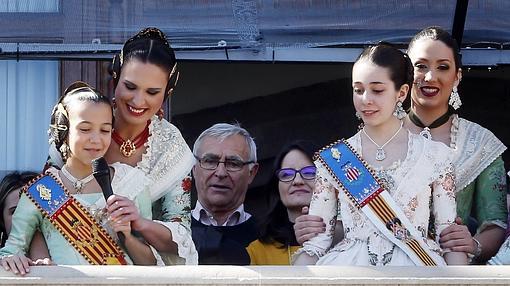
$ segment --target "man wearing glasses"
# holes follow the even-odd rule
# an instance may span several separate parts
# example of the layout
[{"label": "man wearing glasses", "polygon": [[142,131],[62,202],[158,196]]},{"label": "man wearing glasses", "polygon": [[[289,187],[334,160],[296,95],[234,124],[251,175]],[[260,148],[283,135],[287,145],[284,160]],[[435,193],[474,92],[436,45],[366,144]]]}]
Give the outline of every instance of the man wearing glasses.
[{"label": "man wearing glasses", "polygon": [[193,152],[197,161],[193,169],[193,174],[198,196],[198,200],[192,212],[192,236],[199,255],[199,264],[223,264],[244,265],[249,264],[250,260],[245,248],[251,242],[257,239],[257,231],[254,219],[249,213],[245,212],[243,205],[248,186],[253,181],[258,169],[255,143],[249,133],[238,125],[220,123],[214,125],[203,132],[196,141],[193,147]]}]

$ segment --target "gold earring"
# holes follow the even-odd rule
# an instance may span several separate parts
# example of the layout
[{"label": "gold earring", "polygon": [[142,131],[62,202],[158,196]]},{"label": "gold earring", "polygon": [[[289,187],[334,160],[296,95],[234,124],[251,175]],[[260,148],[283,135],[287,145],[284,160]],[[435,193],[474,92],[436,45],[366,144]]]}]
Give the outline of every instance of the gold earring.
[{"label": "gold earring", "polygon": [[160,108],[156,114],[159,120],[162,120],[163,119],[165,114],[164,113],[164,109],[162,108]]},{"label": "gold earring", "polygon": [[69,157],[70,150],[69,149],[69,145],[68,147],[67,143],[63,143],[59,149],[60,152],[62,156],[63,161],[65,162]]}]

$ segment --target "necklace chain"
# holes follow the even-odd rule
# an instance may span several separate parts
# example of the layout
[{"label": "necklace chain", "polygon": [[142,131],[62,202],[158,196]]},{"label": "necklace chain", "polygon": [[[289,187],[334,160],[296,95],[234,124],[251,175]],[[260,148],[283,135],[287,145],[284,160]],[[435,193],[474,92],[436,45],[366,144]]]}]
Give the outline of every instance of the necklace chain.
[{"label": "necklace chain", "polygon": [[424,129],[420,132],[420,135],[428,139],[432,139],[431,130],[431,129],[439,127],[446,123],[450,118],[451,115],[455,113],[455,110],[450,106],[448,106],[448,109],[446,113],[445,113],[430,124],[430,125],[426,126],[420,119],[413,111],[412,108],[410,111],[408,115],[412,123],[419,127]]},{"label": "necklace chain", "polygon": [[93,174],[91,174],[86,177],[82,179],[78,179],[71,174],[67,169],[66,165],[64,165],[61,169],[62,173],[73,185],[76,191],[76,193],[81,194],[81,192],[84,186],[88,183],[94,178]]},{"label": "necklace chain", "polygon": [[367,133],[365,130],[365,128],[362,129],[363,132],[370,141],[377,147],[375,159],[378,161],[382,161],[387,157],[383,148],[390,142],[395,138],[402,128],[403,126],[403,122],[402,120],[400,126],[398,129],[392,136],[392,137],[387,140],[384,144],[380,145],[375,142]]}]

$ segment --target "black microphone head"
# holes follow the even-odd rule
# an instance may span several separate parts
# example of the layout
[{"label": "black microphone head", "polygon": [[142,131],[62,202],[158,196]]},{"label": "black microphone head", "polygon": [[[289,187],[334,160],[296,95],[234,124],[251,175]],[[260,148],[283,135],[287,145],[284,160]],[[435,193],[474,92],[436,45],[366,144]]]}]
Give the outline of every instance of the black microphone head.
[{"label": "black microphone head", "polygon": [[93,174],[109,173],[109,166],[105,158],[104,157],[100,157],[93,160],[92,159],[92,164]]},{"label": "black microphone head", "polygon": [[102,157],[92,160],[93,175],[101,188],[106,201],[112,194],[113,194],[111,186],[109,165],[106,160]]}]

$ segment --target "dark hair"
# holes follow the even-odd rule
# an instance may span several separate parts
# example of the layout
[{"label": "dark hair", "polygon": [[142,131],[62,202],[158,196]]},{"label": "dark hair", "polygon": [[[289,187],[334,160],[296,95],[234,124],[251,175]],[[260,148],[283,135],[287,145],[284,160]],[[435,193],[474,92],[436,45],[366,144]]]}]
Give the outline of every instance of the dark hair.
[{"label": "dark hair", "polygon": [[358,57],[355,62],[356,63],[363,60],[368,60],[378,66],[383,67],[388,69],[390,73],[390,78],[398,91],[402,85],[407,84],[410,92],[412,86],[414,75],[414,68],[407,54],[392,46],[386,43],[380,43],[375,45],[365,48],[361,54]]},{"label": "dark hair", "polygon": [[462,67],[461,56],[458,44],[456,40],[452,37],[450,33],[443,29],[439,27],[435,26],[431,26],[424,29],[417,33],[411,40],[408,46],[408,51],[410,51],[417,40],[426,39],[436,40],[440,41],[450,48],[453,54],[454,58],[455,66],[457,70]]},{"label": "dark hair", "polygon": [[169,93],[177,84],[179,72],[178,73],[175,54],[166,38],[165,34],[157,28],[150,27],[142,30],[125,42],[120,53],[114,56],[110,72],[112,76],[115,90],[119,80],[123,65],[132,60],[136,59],[144,63],[150,63],[158,66],[169,73],[169,77],[165,91],[165,99],[168,97]]},{"label": "dark hair", "polygon": [[34,172],[13,172],[8,174],[4,177],[0,183],[0,209],[2,210],[0,213],[0,228],[1,238],[0,247],[3,247],[8,235],[5,228],[3,214],[3,210],[5,206],[5,201],[8,195],[13,191],[21,188],[35,178],[38,174]]},{"label": "dark hair", "polygon": [[69,121],[68,106],[75,101],[89,101],[97,103],[104,103],[110,106],[112,114],[112,125],[114,120],[113,113],[113,108],[111,102],[108,97],[104,96],[96,90],[85,83],[80,81],[78,81],[71,84],[64,92],[53,109],[50,121],[50,127],[48,131],[50,143],[54,142],[57,149],[65,162],[67,158],[62,152],[60,147],[67,141],[70,126]]},{"label": "dark hair", "polygon": [[274,240],[282,244],[284,248],[290,245],[297,245],[296,239],[292,223],[289,220],[287,209],[283,204],[280,197],[278,186],[279,181],[276,175],[276,171],[281,168],[281,165],[284,158],[291,150],[298,150],[304,153],[313,162],[312,158],[316,149],[312,142],[303,140],[296,140],[284,146],[275,158],[273,169],[272,176],[266,185],[266,191],[269,197],[268,204],[270,206],[270,210],[266,218],[260,226],[260,240],[264,243],[272,243]]}]

